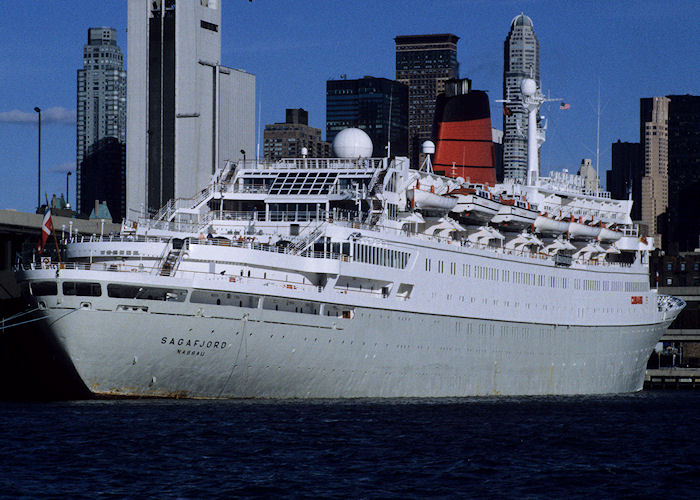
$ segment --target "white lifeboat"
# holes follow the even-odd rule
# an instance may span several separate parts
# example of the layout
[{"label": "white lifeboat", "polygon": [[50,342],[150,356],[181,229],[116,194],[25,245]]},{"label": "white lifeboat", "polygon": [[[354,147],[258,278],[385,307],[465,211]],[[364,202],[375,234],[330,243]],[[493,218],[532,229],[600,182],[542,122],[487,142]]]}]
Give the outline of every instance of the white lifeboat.
[{"label": "white lifeboat", "polygon": [[490,221],[494,224],[499,225],[505,228],[520,230],[530,227],[536,220],[539,214],[536,208],[523,199],[501,199],[502,206],[497,215]]},{"label": "white lifeboat", "polygon": [[602,227],[600,232],[598,236],[598,240],[602,242],[614,242],[618,240],[622,237],[622,232],[618,230],[610,229],[611,228]]},{"label": "white lifeboat", "polygon": [[574,239],[593,239],[597,238],[601,231],[602,227],[593,226],[573,220],[569,222],[568,229],[569,238]]},{"label": "white lifeboat", "polygon": [[534,229],[536,233],[543,234],[564,234],[568,229],[569,225],[568,221],[554,219],[544,214],[539,214],[534,223]]},{"label": "white lifeboat", "polygon": [[493,197],[492,193],[482,187],[475,187],[471,188],[461,188],[451,191],[449,194],[457,199],[457,203],[452,210],[455,214],[458,214],[461,220],[476,224],[489,222],[498,212],[502,206],[500,202]]},{"label": "white lifeboat", "polygon": [[412,202],[413,206],[418,209],[428,209],[446,211],[452,210],[457,203],[457,199],[452,197],[439,195],[432,192],[421,190],[423,189],[409,189],[407,192],[408,199]]}]

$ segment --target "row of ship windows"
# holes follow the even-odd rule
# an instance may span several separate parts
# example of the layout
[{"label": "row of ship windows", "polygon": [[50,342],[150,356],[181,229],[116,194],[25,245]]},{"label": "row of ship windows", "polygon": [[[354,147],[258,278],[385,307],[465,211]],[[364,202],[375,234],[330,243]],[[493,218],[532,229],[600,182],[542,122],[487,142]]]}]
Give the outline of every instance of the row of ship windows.
[{"label": "row of ship windows", "polygon": [[405,269],[409,259],[410,253],[397,250],[393,250],[386,248],[376,247],[363,244],[355,243],[353,249],[354,261],[364,263],[378,265],[400,269]]},{"label": "row of ship windows", "polygon": [[[524,285],[566,289],[570,288],[587,291],[613,291],[636,292],[648,291],[648,284],[645,280],[640,282],[626,281],[618,281],[577,279],[571,279],[566,277],[546,276],[542,274],[513,271],[463,263],[460,270],[462,277]],[[446,273],[445,268],[445,262],[441,260],[436,260],[436,271],[442,274]],[[458,275],[458,263],[451,262],[449,266],[449,274]],[[432,259],[425,258],[425,271],[431,272],[433,268]]]},{"label": "row of ship windows", "polygon": [[126,256],[133,255],[139,255],[139,251],[137,250],[132,250],[134,251],[128,250],[101,250],[99,255],[115,255],[113,256],[120,255],[128,255]]},{"label": "row of ship windows", "polygon": [[[195,290],[190,294],[189,303],[252,308],[258,308],[262,297],[262,309],[279,311],[330,316],[348,319],[354,317],[354,308],[345,306],[277,297],[264,297],[253,295],[207,290]],[[150,287],[122,284],[107,284],[107,295],[112,298],[133,299],[157,301],[185,302],[188,290],[175,288]],[[101,297],[103,293],[101,284],[96,282],[76,282],[64,281],[62,285],[63,296]],[[38,297],[58,295],[58,283],[54,281],[39,281],[31,283],[31,294]]]},{"label": "row of ship windows", "polygon": [[[449,302],[454,301],[465,303],[478,304],[485,306],[491,306],[499,308],[511,308],[518,309],[523,308],[529,310],[550,311],[556,311],[561,310],[560,306],[554,304],[525,302],[495,299],[491,299],[484,297],[480,299],[473,296],[469,296],[446,294],[444,299]],[[568,309],[576,312],[576,317],[583,318],[589,312],[610,314],[624,312],[623,308],[617,307],[603,307],[581,306],[574,307]],[[433,293],[431,297],[435,300],[441,298],[441,294]]]}]

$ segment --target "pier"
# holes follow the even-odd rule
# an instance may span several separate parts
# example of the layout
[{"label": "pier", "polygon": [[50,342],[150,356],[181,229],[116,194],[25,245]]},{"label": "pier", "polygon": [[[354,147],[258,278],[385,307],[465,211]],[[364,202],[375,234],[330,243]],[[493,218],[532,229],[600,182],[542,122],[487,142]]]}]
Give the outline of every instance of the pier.
[{"label": "pier", "polygon": [[650,369],[646,370],[644,385],[644,389],[700,389],[700,368],[688,368],[670,367],[672,368]]}]

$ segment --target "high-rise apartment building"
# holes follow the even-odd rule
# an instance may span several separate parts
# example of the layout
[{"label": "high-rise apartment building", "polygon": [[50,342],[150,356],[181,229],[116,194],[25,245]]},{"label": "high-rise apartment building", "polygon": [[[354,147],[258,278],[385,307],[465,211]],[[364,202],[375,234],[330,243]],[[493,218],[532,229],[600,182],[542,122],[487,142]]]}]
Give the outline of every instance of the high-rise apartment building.
[{"label": "high-rise apartment building", "polygon": [[320,129],[308,125],[308,111],[300,109],[286,109],[286,119],[284,123],[266,124],[264,132],[264,159],[273,161],[283,158],[296,158],[301,157],[305,147],[307,157],[315,158],[330,157],[330,144],[322,141]]},{"label": "high-rise apartment building", "polygon": [[389,142],[391,142],[391,156],[406,156],[408,152],[408,121],[409,91],[407,85],[387,79],[367,76],[361,79],[351,80],[346,79],[336,80],[328,80],[326,86],[326,139],[330,144],[341,130],[351,127],[359,128],[368,134],[373,144],[373,155],[379,157],[387,155]]},{"label": "high-rise apartment building", "polygon": [[237,160],[244,157],[243,150],[252,158],[255,144],[255,76],[246,72],[225,67],[221,63],[221,0],[128,0],[128,94],[127,201],[129,209],[139,212],[157,210],[172,197],[189,198],[207,184],[212,173],[228,160]]},{"label": "high-rise apartment building", "polygon": [[95,200],[106,201],[115,222],[120,222],[125,214],[126,183],[125,176],[126,106],[126,73],[123,68],[123,56],[117,42],[116,29],[107,27],[97,27],[88,29],[88,42],[83,49],[83,68],[77,71],[76,196],[76,210],[86,216],[92,210]]},{"label": "high-rise apartment building", "polygon": [[610,192],[612,199],[627,199],[631,194],[633,202],[632,209],[630,215],[633,221],[637,221],[641,220],[641,181],[643,172],[642,151],[640,143],[621,142],[620,140],[612,144],[611,170],[606,173],[606,189]]},{"label": "high-rise apartment building", "polygon": [[528,115],[526,110],[519,104],[521,97],[521,83],[524,78],[533,78],[540,90],[539,43],[535,34],[532,20],[527,16],[521,13],[512,20],[509,33],[505,41],[504,48],[503,99],[508,101],[505,105],[503,120],[504,173],[505,177],[523,181],[527,181],[527,145]]},{"label": "high-rise apartment building", "polygon": [[412,165],[417,168],[422,143],[426,140],[431,140],[437,94],[444,92],[446,80],[458,78],[459,72],[457,57],[457,44],[459,37],[453,34],[399,35],[395,38],[396,50],[396,80],[408,86],[408,149]]},{"label": "high-rise apartment building", "polygon": [[664,97],[641,98],[640,107],[640,140],[644,157],[644,174],[642,178],[641,208],[642,214],[641,220],[648,226],[649,236],[653,236],[658,247],[662,246],[662,233],[665,228],[665,221],[669,198],[668,193],[668,125],[669,98]]}]

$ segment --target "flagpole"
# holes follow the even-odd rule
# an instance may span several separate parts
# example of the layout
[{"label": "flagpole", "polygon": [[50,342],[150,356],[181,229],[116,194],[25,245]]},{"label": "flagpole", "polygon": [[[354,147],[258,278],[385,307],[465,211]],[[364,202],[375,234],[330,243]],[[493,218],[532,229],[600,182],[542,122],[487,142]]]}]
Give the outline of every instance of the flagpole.
[{"label": "flagpole", "polygon": [[[57,252],[58,262],[60,265],[61,261],[60,250],[55,232],[55,228],[52,221],[51,228],[52,226],[52,232]],[[45,194],[47,206],[47,208],[49,208],[49,204],[47,194]]]}]

